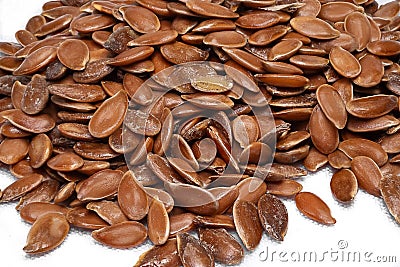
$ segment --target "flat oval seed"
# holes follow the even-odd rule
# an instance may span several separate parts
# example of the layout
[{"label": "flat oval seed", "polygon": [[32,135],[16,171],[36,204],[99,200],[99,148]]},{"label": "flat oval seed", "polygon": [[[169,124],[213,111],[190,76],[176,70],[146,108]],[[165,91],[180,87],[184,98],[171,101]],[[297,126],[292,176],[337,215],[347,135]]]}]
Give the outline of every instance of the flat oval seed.
[{"label": "flat oval seed", "polygon": [[390,112],[398,106],[398,98],[393,95],[375,95],[371,96],[363,97],[355,99],[348,102],[346,106],[347,111],[352,115],[358,118],[368,119],[375,118],[382,116]]},{"label": "flat oval seed", "polygon": [[344,21],[344,25],[345,31],[351,34],[355,37],[356,40],[358,45],[357,50],[361,51],[366,48],[366,47],[370,40],[371,35],[370,24],[365,14],[358,12],[353,12],[346,16],[346,17]]},{"label": "flat oval seed", "polygon": [[119,206],[116,202],[112,201],[102,200],[104,201],[95,202],[91,202],[85,206],[87,209],[95,211],[102,219],[112,225],[123,222],[128,221],[128,218],[124,215]]},{"label": "flat oval seed", "polygon": [[51,94],[59,96],[66,99],[78,102],[86,103],[97,102],[105,99],[106,95],[104,91],[101,87],[97,85],[81,84],[50,84],[47,88]]},{"label": "flat oval seed", "polygon": [[207,45],[221,47],[233,48],[237,48],[245,46],[247,42],[245,37],[241,34],[235,31],[218,31],[220,32],[215,32],[207,34],[203,39],[203,43]]},{"label": "flat oval seed", "polygon": [[24,158],[28,154],[29,146],[29,142],[27,139],[21,138],[6,138],[1,142],[0,147],[0,160],[2,163],[9,164],[14,164],[18,162]]},{"label": "flat oval seed", "polygon": [[161,245],[166,243],[168,239],[170,231],[170,223],[167,211],[164,204],[159,200],[155,198],[150,205],[148,213],[147,222],[149,239],[151,240],[154,245]]},{"label": "flat oval seed", "polygon": [[253,12],[242,16],[235,21],[236,25],[242,28],[251,29],[261,29],[265,28],[270,27],[280,22],[280,17],[277,13],[273,12],[264,11],[260,11],[258,12]]},{"label": "flat oval seed", "polygon": [[381,81],[384,74],[384,68],[381,59],[374,55],[368,54],[366,55],[360,59],[361,71],[359,75],[354,79],[353,80],[354,83],[359,86],[368,88],[371,87],[378,85]]},{"label": "flat oval seed", "polygon": [[339,94],[334,87],[327,84],[318,87],[316,94],[319,105],[327,118],[339,129],[343,129],[346,125],[347,119],[347,114],[346,107]]},{"label": "flat oval seed", "polygon": [[235,227],[238,234],[243,243],[248,250],[253,250],[257,247],[261,240],[262,236],[263,229],[258,215],[257,207],[253,203],[241,200],[236,200],[233,209],[233,215]]},{"label": "flat oval seed", "polygon": [[233,236],[224,229],[219,228],[215,229],[207,228],[199,228],[199,237],[202,243],[206,245],[211,251],[214,257],[215,261],[224,264],[231,265],[235,265],[240,263],[244,257],[244,253],[243,249]]},{"label": "flat oval seed", "polygon": [[390,40],[379,40],[372,42],[368,43],[367,47],[366,47],[369,52],[375,55],[384,57],[395,56],[399,54],[400,54],[400,44],[398,41]]},{"label": "flat oval seed", "polygon": [[28,114],[32,115],[37,114],[43,110],[44,110],[48,102],[49,98],[49,93],[46,87],[47,85],[46,79],[42,75],[35,74],[32,78],[30,83],[26,87],[22,95],[21,104],[21,110]]},{"label": "flat oval seed", "polygon": [[194,0],[190,0],[186,2],[186,7],[187,7],[192,11],[198,14],[209,17],[222,18],[236,18],[240,15],[236,13],[225,7],[221,5],[205,1]]},{"label": "flat oval seed", "polygon": [[310,134],[306,131],[294,131],[280,138],[276,144],[276,148],[280,150],[284,150],[285,151],[293,148],[299,144],[306,140],[310,137]]},{"label": "flat oval seed", "polygon": [[128,46],[140,46],[145,45],[149,46],[160,45],[172,42],[173,41],[177,38],[178,34],[179,33],[175,30],[160,30],[158,31],[144,34],[136,38],[128,43]]},{"label": "flat oval seed", "polygon": [[266,83],[272,86],[283,87],[291,88],[304,87],[310,82],[309,79],[304,76],[299,75],[285,74],[257,74],[256,73],[255,78],[262,82]]},{"label": "flat oval seed", "polygon": [[80,186],[76,189],[77,193],[77,198],[81,201],[95,200],[102,199],[113,196],[117,193],[119,184],[122,178],[123,174],[121,171],[115,170],[105,169],[107,170],[102,170],[94,174],[77,185]]},{"label": "flat oval seed", "polygon": [[320,19],[313,17],[295,17],[290,20],[290,24],[293,28],[293,29],[302,34],[306,36],[311,38],[320,39],[324,40],[337,38],[340,34],[340,32],[332,27],[330,24]]},{"label": "flat oval seed", "polygon": [[91,33],[100,30],[108,28],[114,25],[115,23],[115,19],[111,16],[104,14],[90,14],[92,15],[83,16],[76,19],[71,22],[71,28],[75,31],[79,32],[80,33]]},{"label": "flat oval seed", "polygon": [[136,62],[141,61],[147,58],[154,52],[154,48],[149,46],[142,46],[138,47],[132,48],[121,53],[115,57],[111,59],[108,60],[107,64],[115,66],[124,66],[132,64]]},{"label": "flat oval seed", "polygon": [[396,126],[400,124],[400,121],[393,116],[391,115],[385,115],[380,117],[372,119],[361,119],[354,117],[350,117],[347,124],[346,129],[347,129],[353,132],[374,132],[383,130],[387,130],[391,127],[392,127]]},{"label": "flat oval seed", "polygon": [[53,151],[53,148],[51,140],[47,135],[43,134],[39,134],[33,138],[32,139],[29,145],[28,153],[30,160],[30,165],[34,168],[39,168],[45,164],[45,163],[50,157]]},{"label": "flat oval seed", "polygon": [[332,48],[329,54],[329,59],[333,67],[338,73],[347,78],[354,78],[358,76],[361,72],[361,66],[359,62],[351,53],[339,46]]},{"label": "flat oval seed", "polygon": [[269,27],[265,29],[262,29],[251,34],[248,39],[249,44],[257,46],[265,46],[280,38],[286,34],[289,30],[289,27],[282,25],[278,25],[270,27]]},{"label": "flat oval seed", "polygon": [[277,195],[275,196],[289,197],[293,196],[302,191],[303,187],[301,184],[293,180],[289,179],[285,179],[280,181],[275,182],[271,182],[267,184],[267,193],[270,194]]},{"label": "flat oval seed", "polygon": [[115,248],[130,248],[137,247],[145,241],[147,237],[147,231],[144,225],[138,222],[134,221],[130,221],[128,222],[123,222],[109,226],[103,228],[92,232],[92,237],[99,242],[108,246]]},{"label": "flat oval seed", "polygon": [[65,171],[63,172],[76,170],[83,166],[84,162],[82,158],[74,153],[70,152],[64,152],[66,153],[59,154],[55,156],[47,161],[47,166],[52,169],[58,171]]},{"label": "flat oval seed", "polygon": [[204,93],[196,93],[192,94],[182,95],[181,97],[194,105],[202,108],[206,108],[214,110],[225,110],[233,107],[234,103],[230,98],[225,95],[208,94]]},{"label": "flat oval seed", "polygon": [[388,158],[387,153],[383,150],[382,146],[375,142],[371,141],[367,139],[357,138],[353,138],[351,139],[345,140],[340,143],[338,148],[348,156],[352,159],[358,156],[366,156],[370,158],[376,162],[379,166],[383,166],[387,162]]},{"label": "flat oval seed", "polygon": [[106,58],[102,58],[91,61],[87,63],[86,68],[82,71],[77,71],[73,73],[73,80],[78,83],[96,83],[100,81],[114,70],[113,66],[108,65],[110,59]]},{"label": "flat oval seed", "polygon": [[42,182],[44,177],[42,175],[33,173],[18,180],[17,180],[4,189],[2,193],[2,197],[0,201],[1,202],[5,202],[14,200],[24,195],[28,192],[38,187]]},{"label": "flat oval seed", "polygon": [[109,225],[103,220],[94,212],[83,207],[75,207],[77,208],[70,209],[67,214],[67,219],[70,224],[77,227],[85,229],[101,229]]},{"label": "flat oval seed", "polygon": [[32,74],[43,68],[56,59],[57,55],[57,48],[52,46],[45,46],[28,55],[21,64],[13,73],[15,75],[25,75]]},{"label": "flat oval seed", "polygon": [[335,218],[332,217],[331,212],[328,206],[319,197],[314,194],[310,192],[301,192],[296,195],[295,199],[296,205],[300,212],[309,218],[315,221],[320,223],[329,225],[331,224],[335,224],[336,222]]},{"label": "flat oval seed", "polygon": [[153,265],[163,267],[174,266],[178,266],[182,265],[178,252],[177,248],[176,239],[169,239],[164,245],[158,246],[154,246],[149,250],[145,252],[139,257],[138,262],[133,267],[142,267],[149,266]]},{"label": "flat oval seed", "polygon": [[384,175],[384,176],[380,183],[380,188],[383,199],[390,213],[399,224],[400,221],[400,212],[398,202],[399,204],[400,198],[400,185],[398,177],[394,175]]},{"label": "flat oval seed", "polygon": [[143,188],[137,180],[132,172],[128,170],[124,175],[121,180],[118,189],[118,202],[122,210],[126,216],[132,220],[141,220],[147,215],[149,207],[148,202],[147,194]]},{"label": "flat oval seed", "polygon": [[121,90],[116,94],[110,98],[103,102],[93,115],[89,123],[88,128],[91,135],[98,138],[102,138],[110,136],[114,132],[121,126],[125,117],[128,107],[128,100],[126,92]]},{"label": "flat oval seed", "polygon": [[358,156],[352,159],[351,168],[357,179],[359,186],[367,192],[375,196],[380,197],[380,181],[384,178],[378,166],[371,158],[364,156]]},{"label": "flat oval seed", "polygon": [[157,16],[151,11],[149,9],[138,6],[127,6],[119,8],[121,12],[125,21],[136,31],[142,33],[146,33],[155,32],[160,29],[160,22]]},{"label": "flat oval seed", "polygon": [[23,220],[29,223],[33,223],[42,215],[49,213],[59,213],[64,215],[67,213],[68,209],[66,207],[50,203],[42,202],[31,202],[33,203],[29,203],[21,208],[19,212],[20,212],[20,215]]},{"label": "flat oval seed", "polygon": [[189,62],[194,61],[203,61],[207,59],[209,55],[209,53],[194,46],[189,45],[181,42],[174,42],[174,43],[161,46],[160,50],[164,58],[170,62],[174,64],[180,64]]},{"label": "flat oval seed", "polygon": [[283,241],[285,235],[286,235],[288,224],[288,215],[287,210],[284,204],[281,200],[274,196],[270,194],[265,194],[258,200],[258,212],[261,223],[264,229],[268,235],[275,239],[279,241]]},{"label": "flat oval seed", "polygon": [[303,164],[306,169],[310,171],[316,171],[323,166],[328,162],[328,158],[327,155],[323,154],[314,147],[312,147],[309,151],[309,152],[306,158],[304,159]]},{"label": "flat oval seed", "polygon": [[83,41],[75,39],[71,39],[65,41],[61,43],[57,52],[57,56],[61,63],[70,69],[79,71],[85,68],[86,64],[89,60],[89,49],[87,45]]},{"label": "flat oval seed", "polygon": [[192,267],[199,266],[210,267],[214,266],[214,257],[209,251],[199,240],[192,236],[186,233],[182,233],[177,235],[177,247],[180,258],[183,266],[186,267]]},{"label": "flat oval seed", "polygon": [[133,132],[137,134],[143,135],[144,134],[148,136],[154,136],[160,132],[161,128],[161,124],[159,120],[154,116],[150,114],[147,114],[139,110],[128,110],[125,118],[124,125],[130,129]]},{"label": "flat oval seed", "polygon": [[257,57],[247,52],[240,49],[234,48],[228,48],[222,47],[223,51],[227,53],[230,57],[240,65],[249,70],[252,71],[259,73],[264,73],[265,71],[262,65],[262,61]]},{"label": "flat oval seed", "polygon": [[36,220],[29,231],[27,239],[26,244],[23,249],[26,253],[33,254],[47,252],[59,246],[63,242],[67,235],[70,229],[69,224],[64,215],[59,213],[49,213],[41,216]]},{"label": "flat oval seed", "polygon": [[314,109],[311,115],[309,123],[309,128],[312,141],[314,145],[321,153],[326,154],[332,153],[336,149],[339,144],[339,134],[337,129],[332,122],[328,120],[328,119],[323,112],[321,108],[317,105]]},{"label": "flat oval seed", "polygon": [[330,2],[326,3],[321,6],[321,9],[318,15],[319,18],[333,22],[337,22],[344,21],[347,15],[355,11],[359,11],[362,12],[363,8],[362,7],[349,2],[339,1],[341,2]]},{"label": "flat oval seed", "polygon": [[346,169],[342,169],[335,173],[332,177],[330,182],[330,186],[333,196],[339,201],[344,202],[348,202],[354,199],[355,195],[357,194],[358,186],[357,179],[354,173],[350,170]]},{"label": "flat oval seed", "polygon": [[206,33],[218,31],[224,31],[235,30],[236,26],[235,23],[230,20],[226,19],[210,19],[201,22],[191,30],[194,32],[201,33]]}]

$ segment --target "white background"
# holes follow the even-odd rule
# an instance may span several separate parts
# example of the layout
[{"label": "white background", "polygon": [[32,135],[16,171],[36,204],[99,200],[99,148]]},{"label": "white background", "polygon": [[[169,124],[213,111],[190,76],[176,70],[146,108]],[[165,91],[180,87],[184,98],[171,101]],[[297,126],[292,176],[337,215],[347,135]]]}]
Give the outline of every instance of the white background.
[{"label": "white background", "polygon": [[[265,236],[257,250],[247,255],[240,266],[289,266],[293,267],[308,266],[333,266],[333,262],[336,258],[335,265],[356,266],[400,266],[400,253],[399,249],[400,227],[388,213],[382,200],[367,194],[360,190],[352,204],[348,205],[341,205],[333,199],[330,191],[329,184],[332,173],[330,169],[326,168],[316,174],[311,174],[299,180],[304,185],[304,191],[309,191],[315,193],[323,199],[331,208],[333,216],[338,220],[334,226],[324,226],[316,223],[301,215],[292,199],[284,200],[289,213],[289,228],[284,242],[278,243]],[[15,208],[16,203],[0,204],[0,256],[1,266],[14,267],[26,266],[33,267],[61,267],[68,266],[125,267],[134,266],[140,254],[151,246],[149,241],[139,248],[123,250],[116,250],[103,246],[92,239],[89,232],[73,229],[63,244],[55,250],[42,256],[28,256],[22,251],[30,225],[21,220]],[[0,0],[0,41],[15,41],[14,34],[17,30],[24,28],[27,21],[31,16],[39,14],[44,0]],[[313,252],[318,253],[318,259],[326,258],[321,263],[295,262],[290,258],[298,253]],[[346,254],[355,252],[363,255],[367,252],[369,262],[356,263],[346,263],[346,256],[343,263],[341,256],[343,252]],[[15,179],[4,169],[0,174],[0,188],[3,189]],[[397,256],[397,263],[375,263],[376,256]],[[269,258],[265,261],[260,261],[260,252],[263,257],[268,248]],[[272,262],[271,260],[272,251],[276,251]],[[283,258],[279,259],[279,252]],[[341,246],[347,246],[343,250]],[[339,254],[334,253],[339,250]]]}]

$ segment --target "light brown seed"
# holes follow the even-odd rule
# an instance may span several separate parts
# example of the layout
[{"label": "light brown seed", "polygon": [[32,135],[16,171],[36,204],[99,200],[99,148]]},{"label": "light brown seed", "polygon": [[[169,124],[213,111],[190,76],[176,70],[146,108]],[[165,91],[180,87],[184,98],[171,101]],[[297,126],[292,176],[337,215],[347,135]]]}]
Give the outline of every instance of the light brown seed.
[{"label": "light brown seed", "polygon": [[344,24],[345,31],[351,34],[355,37],[356,40],[358,45],[357,50],[361,51],[366,48],[367,45],[370,40],[371,34],[370,25],[369,21],[366,16],[362,13],[358,12],[353,12],[349,14],[345,17]]},{"label": "light brown seed", "polygon": [[166,243],[168,239],[170,231],[170,223],[167,211],[164,204],[158,199],[153,199],[150,205],[148,213],[147,222],[149,239],[151,240],[154,245],[162,245]]},{"label": "light brown seed", "polygon": [[173,41],[177,38],[178,34],[178,32],[174,30],[162,30],[158,31],[144,34],[136,38],[128,43],[129,46],[138,46],[147,45],[149,46],[160,45],[172,42]]},{"label": "light brown seed", "polygon": [[131,171],[127,171],[124,175],[121,180],[118,189],[118,202],[122,210],[126,216],[132,220],[141,220],[147,215],[149,207],[148,202],[147,194],[143,188],[140,184],[136,179]]},{"label": "light brown seed", "polygon": [[232,265],[239,264],[243,260],[244,256],[244,252],[241,246],[232,235],[228,233],[225,229],[200,228],[199,235],[200,241],[208,247],[212,253],[214,257],[215,261],[223,264]]},{"label": "light brown seed", "polygon": [[149,46],[142,46],[138,47],[132,48],[121,53],[115,57],[107,61],[107,64],[114,66],[124,66],[132,64],[143,60],[147,58],[154,52],[154,48]]},{"label": "light brown seed", "polygon": [[101,243],[114,248],[129,248],[136,247],[143,243],[147,237],[147,231],[144,225],[138,222],[134,221],[128,221],[119,223],[96,230],[92,232],[92,237]]},{"label": "light brown seed", "polygon": [[297,148],[292,149],[288,151],[278,152],[276,152],[274,156],[274,160],[279,163],[287,164],[291,164],[296,162],[305,158],[309,153],[310,146],[309,145],[305,145]]},{"label": "light brown seed", "polygon": [[1,142],[0,147],[0,160],[2,163],[9,164],[14,164],[18,162],[24,158],[28,153],[29,146],[29,142],[27,139],[23,138],[6,138]]},{"label": "light brown seed", "polygon": [[241,34],[235,31],[221,31],[217,32],[213,32],[206,35],[203,40],[203,43],[207,45],[221,47],[233,48],[237,48],[245,46],[247,42],[244,36]]},{"label": "light brown seed", "polygon": [[300,192],[295,196],[296,205],[300,212],[309,218],[317,222],[328,225],[336,223],[336,219],[332,217],[330,209],[323,200],[322,200],[316,195],[310,192]]},{"label": "light brown seed", "polygon": [[347,78],[354,78],[358,76],[361,72],[361,66],[359,62],[351,53],[339,46],[338,46],[331,49],[329,55],[329,59],[332,65],[337,72],[343,76]]},{"label": "light brown seed", "polygon": [[230,98],[224,95],[218,94],[197,93],[193,93],[193,94],[182,95],[181,97],[191,103],[201,108],[206,108],[214,110],[225,110],[233,107],[234,103]]},{"label": "light brown seed", "polygon": [[346,140],[342,141],[339,145],[339,149],[352,159],[358,156],[365,156],[370,158],[378,164],[378,166],[383,166],[387,162],[388,158],[387,154],[379,144],[369,140],[360,138],[353,138]]},{"label": "light brown seed", "polygon": [[328,119],[324,114],[321,108],[317,105],[314,109],[311,115],[309,124],[309,128],[312,141],[314,145],[321,153],[325,154],[329,154],[333,152],[338,147],[339,143],[339,134],[337,129],[332,122],[328,120]]},{"label": "light brown seed", "polygon": [[400,121],[393,116],[391,115],[383,115],[383,116],[372,119],[361,119],[354,117],[350,117],[347,124],[346,128],[351,131],[354,132],[374,132],[383,130],[387,130],[391,127],[394,127],[400,124]]},{"label": "light brown seed", "polygon": [[33,173],[18,180],[17,180],[5,188],[2,193],[2,197],[0,201],[0,202],[4,202],[11,201],[17,199],[32,190],[38,187],[42,182],[44,177],[40,174]]},{"label": "light brown seed", "polygon": [[169,239],[164,245],[151,247],[151,249],[145,252],[140,256],[138,261],[135,265],[135,267],[143,267],[148,266],[153,264],[157,266],[163,267],[174,266],[178,266],[182,265],[179,256],[177,248],[176,239]]},{"label": "light brown seed", "polygon": [[399,189],[400,187],[398,177],[393,175],[384,175],[384,176],[380,183],[380,190],[384,201],[390,213],[399,224],[400,219],[399,216],[400,212],[398,208],[399,196]]},{"label": "light brown seed", "polygon": [[319,105],[327,118],[339,129],[343,129],[346,125],[347,119],[347,114],[346,107],[341,98],[339,94],[334,87],[327,84],[318,87],[316,94]]},{"label": "light brown seed", "polygon": [[153,136],[159,133],[161,129],[161,124],[159,120],[151,114],[147,114],[139,110],[128,110],[125,117],[124,125],[128,127],[131,131],[137,134],[143,135],[144,134],[148,136]]},{"label": "light brown seed", "polygon": [[236,26],[235,23],[230,20],[226,19],[208,19],[210,20],[205,20],[197,24],[192,30],[193,32],[204,33],[208,33],[218,31],[224,31],[235,30]]},{"label": "light brown seed", "polygon": [[361,67],[361,72],[353,81],[356,85],[367,88],[375,86],[379,84],[384,74],[384,68],[381,59],[374,55],[368,54],[363,57],[359,60]]},{"label": "light brown seed", "polygon": [[57,52],[57,56],[61,63],[70,69],[78,71],[85,69],[86,64],[89,60],[89,49],[87,45],[83,41],[75,39],[70,39],[62,42]]},{"label": "light brown seed", "polygon": [[236,18],[240,15],[236,13],[225,7],[221,5],[205,1],[191,0],[190,0],[186,2],[186,7],[197,14],[209,17],[220,18]]},{"label": "light brown seed", "polygon": [[283,61],[290,58],[292,56],[301,48],[303,44],[300,40],[290,39],[288,40],[283,40],[279,42],[270,49],[268,55],[268,60],[272,61],[276,61],[280,60]]},{"label": "light brown seed", "polygon": [[395,56],[399,54],[400,52],[400,47],[399,42],[392,40],[379,40],[372,42],[368,43],[367,47],[366,47],[369,52],[375,55],[384,57]]},{"label": "light brown seed", "polygon": [[342,169],[335,173],[332,177],[330,182],[330,186],[333,196],[339,201],[343,202],[347,202],[352,201],[357,193],[358,187],[357,179],[354,173],[350,170],[346,169]]},{"label": "light brown seed", "polygon": [[183,266],[186,267],[202,266],[207,267],[211,267],[215,266],[214,259],[213,255],[209,251],[199,240],[192,236],[186,233],[182,233],[177,235],[177,247],[180,258]]},{"label": "light brown seed", "polygon": [[351,160],[346,154],[339,150],[336,150],[328,155],[328,159],[329,163],[333,168],[338,169],[346,168],[350,168],[351,164]]},{"label": "light brown seed", "polygon": [[301,184],[293,180],[289,179],[282,179],[284,180],[273,182],[269,182],[267,185],[267,192],[268,194],[272,194],[278,196],[286,197],[290,197],[294,196],[301,191],[302,191],[303,187]]},{"label": "light brown seed", "polygon": [[375,196],[380,197],[380,182],[383,177],[381,172],[377,164],[371,158],[364,156],[358,156],[353,158],[351,165],[351,169],[355,175],[357,179],[359,185],[361,189],[363,189],[370,194]]},{"label": "light brown seed", "polygon": [[285,151],[293,148],[299,144],[306,140],[310,137],[310,134],[306,131],[294,131],[280,138],[276,144],[276,148],[280,150],[285,150]]},{"label": "light brown seed", "polygon": [[64,215],[59,213],[49,213],[41,216],[35,221],[30,230],[28,234],[26,244],[23,249],[26,253],[33,254],[47,252],[59,246],[63,242],[67,235],[69,231],[69,224]]},{"label": "light brown seed", "polygon": [[33,138],[32,139],[29,145],[28,153],[29,155],[30,161],[30,165],[34,168],[39,168],[45,164],[45,163],[50,157],[52,153],[53,147],[50,139],[47,135],[43,134],[39,134]]},{"label": "light brown seed", "polygon": [[333,39],[339,36],[340,32],[332,27],[331,25],[324,21],[318,18],[312,17],[295,17],[290,20],[290,25],[298,32],[308,37],[318,39],[326,40]]},{"label": "light brown seed", "polygon": [[275,26],[269,27],[265,29],[262,29],[251,34],[248,39],[249,44],[257,46],[264,46],[269,44],[283,36],[288,32],[289,28],[285,26],[281,25],[277,25]]},{"label": "light brown seed", "polygon": [[76,185],[75,182],[69,182],[61,187],[57,192],[57,193],[54,198],[54,203],[58,204],[59,203],[66,201],[69,198],[74,194]]},{"label": "light brown seed", "polygon": [[338,22],[343,21],[347,17],[346,16],[355,11],[363,12],[363,8],[362,7],[352,3],[348,2],[327,2],[329,3],[324,3],[321,7],[321,9],[318,15],[319,18],[333,22]]},{"label": "light brown seed", "polygon": [[106,95],[102,88],[98,85],[80,84],[50,84],[47,88],[51,94],[59,96],[72,101],[87,103],[96,102],[105,99]]},{"label": "light brown seed", "polygon": [[252,71],[259,73],[264,73],[265,71],[262,65],[262,61],[257,57],[247,52],[240,49],[234,48],[228,48],[222,47],[223,51],[229,55],[232,59],[240,65],[249,70]]},{"label": "light brown seed", "polygon": [[155,32],[160,29],[160,22],[157,16],[151,11],[149,9],[138,6],[126,6],[119,9],[122,14],[125,21],[136,31],[142,33],[146,33]]},{"label": "light brown seed", "polygon": [[280,17],[277,13],[273,12],[263,11],[259,11],[257,12],[253,12],[242,16],[235,21],[236,25],[242,28],[249,29],[261,29],[270,27],[280,22]]},{"label": "light brown seed", "polygon": [[232,125],[232,129],[233,135],[235,139],[243,149],[252,143],[258,140],[260,133],[256,119],[252,116],[245,115],[241,115],[234,119]]},{"label": "light brown seed", "polygon": [[91,33],[100,30],[108,28],[114,25],[115,23],[115,19],[111,16],[104,14],[90,14],[92,15],[83,16],[73,20],[71,23],[70,27],[75,31],[79,32],[80,33]]},{"label": "light brown seed", "polygon": [[307,77],[299,75],[285,74],[257,74],[256,73],[255,78],[262,82],[266,83],[272,86],[283,87],[289,88],[304,87],[309,83],[309,79]]},{"label": "light brown seed", "polygon": [[28,56],[27,56],[18,68],[14,71],[13,72],[14,75],[23,75],[32,74],[39,70],[43,68],[56,59],[57,55],[57,48],[52,46],[45,46],[33,52]]},{"label": "light brown seed", "polygon": [[288,215],[287,210],[283,202],[276,197],[270,194],[265,194],[258,200],[258,212],[261,224],[268,235],[275,239],[279,241],[283,241],[285,235],[286,235],[288,224]]},{"label": "light brown seed", "polygon": [[195,225],[194,221],[196,217],[196,215],[192,213],[185,212],[180,214],[172,215],[170,217],[170,237],[175,236],[180,233],[182,233],[190,231],[194,229]]},{"label": "light brown seed", "polygon": [[240,238],[247,249],[251,251],[255,249],[261,241],[263,229],[258,215],[257,207],[253,203],[241,200],[237,200],[233,207],[233,216],[236,230]]},{"label": "light brown seed", "polygon": [[352,115],[358,118],[368,119],[375,118],[382,116],[390,112],[398,106],[398,100],[396,96],[392,95],[386,95],[378,94],[376,95],[370,96],[354,99],[348,102],[346,106],[347,111]]},{"label": "light brown seed", "polygon": [[50,203],[42,202],[31,202],[33,203],[29,203],[21,208],[19,212],[20,212],[20,215],[23,220],[29,223],[33,223],[42,215],[49,213],[59,213],[65,215],[67,214],[68,208],[58,205]]},{"label": "light brown seed", "polygon": [[316,149],[317,148],[312,147],[309,151],[309,153],[303,162],[304,167],[309,171],[316,171],[323,166],[328,162],[328,158],[327,155],[323,154]]}]

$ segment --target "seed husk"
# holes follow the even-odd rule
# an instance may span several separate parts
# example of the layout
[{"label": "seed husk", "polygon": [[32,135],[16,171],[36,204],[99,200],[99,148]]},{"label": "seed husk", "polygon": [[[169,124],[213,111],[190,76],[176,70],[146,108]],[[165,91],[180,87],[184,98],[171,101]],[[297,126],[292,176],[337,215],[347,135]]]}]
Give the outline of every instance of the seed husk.
[{"label": "seed husk", "polygon": [[332,217],[331,212],[329,208],[323,200],[321,200],[318,196],[313,193],[309,192],[300,192],[295,196],[296,205],[300,212],[309,218],[317,222],[328,225],[336,223],[336,219]]},{"label": "seed husk", "polygon": [[35,221],[30,230],[28,234],[26,244],[23,249],[26,253],[33,254],[47,252],[59,246],[63,242],[67,235],[70,229],[69,224],[64,215],[59,213],[48,213],[41,216]]},{"label": "seed husk", "polygon": [[128,221],[119,223],[96,230],[92,232],[92,237],[99,242],[111,247],[116,248],[129,248],[136,247],[143,243],[147,237],[147,231],[144,225],[138,222],[134,221]]},{"label": "seed husk", "polygon": [[335,173],[332,177],[330,183],[330,185],[332,193],[337,200],[343,202],[347,202],[352,201],[357,193],[358,189],[358,184],[357,179],[354,173],[350,170],[346,169],[342,169]]}]

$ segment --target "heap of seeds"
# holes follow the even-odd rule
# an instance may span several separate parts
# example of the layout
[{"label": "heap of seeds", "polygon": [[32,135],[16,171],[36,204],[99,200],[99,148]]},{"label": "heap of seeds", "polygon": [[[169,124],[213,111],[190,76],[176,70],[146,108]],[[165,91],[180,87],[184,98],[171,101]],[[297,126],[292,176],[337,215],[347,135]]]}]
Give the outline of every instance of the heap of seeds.
[{"label": "heap of seeds", "polygon": [[[33,224],[23,251],[33,254],[46,252],[59,246],[68,234],[70,226],[93,230],[92,235],[98,242],[117,248],[139,247],[148,237],[155,246],[141,256],[135,266],[214,266],[214,262],[230,265],[240,263],[244,256],[244,248],[251,251],[257,247],[264,232],[274,239],[283,241],[288,227],[288,212],[279,197],[294,197],[299,210],[309,218],[323,224],[336,223],[327,205],[314,193],[302,191],[302,185],[294,179],[329,164],[335,170],[330,185],[333,197],[342,203],[352,201],[360,188],[371,195],[383,198],[390,213],[400,224],[400,129],[399,110],[400,80],[400,2],[394,1],[380,6],[373,0],[342,2],[323,0],[189,0],[185,1],[137,0],[93,1],[83,0],[61,0],[44,3],[42,13],[29,19],[24,30],[15,33],[17,43],[0,41],[0,106],[1,128],[0,160],[17,179],[0,193],[2,202],[19,200],[17,207],[22,219]],[[256,110],[266,112],[267,116],[257,116]],[[235,230],[241,242],[231,234]],[[211,111],[211,115],[205,116],[203,111]]]}]

